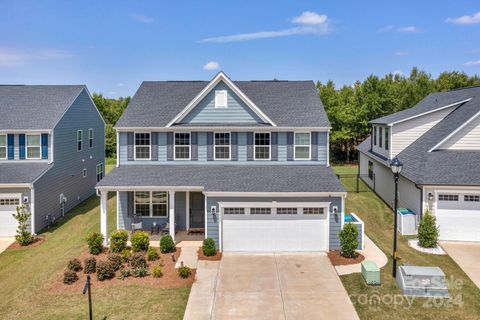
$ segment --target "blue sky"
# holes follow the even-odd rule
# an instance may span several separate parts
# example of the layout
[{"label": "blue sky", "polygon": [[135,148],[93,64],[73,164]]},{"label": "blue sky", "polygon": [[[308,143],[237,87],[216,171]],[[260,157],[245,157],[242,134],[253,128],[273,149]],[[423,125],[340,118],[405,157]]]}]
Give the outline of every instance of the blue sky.
[{"label": "blue sky", "polygon": [[476,1],[297,1],[92,1],[3,1],[0,16],[0,83],[45,84],[87,84],[91,92],[101,92],[108,96],[132,95],[143,80],[210,80],[220,68],[235,80],[266,79],[307,79],[325,81],[331,79],[341,85],[364,79],[370,74],[382,75],[389,72],[408,73],[412,66],[417,66],[435,76],[446,70],[459,70],[471,74],[480,74],[480,3]]}]

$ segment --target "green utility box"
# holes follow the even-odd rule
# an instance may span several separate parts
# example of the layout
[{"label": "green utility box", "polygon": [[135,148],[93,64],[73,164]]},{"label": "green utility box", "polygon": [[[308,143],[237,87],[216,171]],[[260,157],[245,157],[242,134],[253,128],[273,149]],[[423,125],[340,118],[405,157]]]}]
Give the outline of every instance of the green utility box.
[{"label": "green utility box", "polygon": [[368,285],[379,285],[380,283],[380,271],[378,267],[375,262],[367,260],[366,260],[361,263],[361,269],[362,275]]}]

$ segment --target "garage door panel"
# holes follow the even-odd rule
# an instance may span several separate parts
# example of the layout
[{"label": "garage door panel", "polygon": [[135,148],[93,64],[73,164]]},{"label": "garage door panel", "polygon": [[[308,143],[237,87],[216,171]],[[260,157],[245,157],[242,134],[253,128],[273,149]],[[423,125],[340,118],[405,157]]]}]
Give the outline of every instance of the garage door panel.
[{"label": "garage door panel", "polygon": [[480,210],[444,209],[437,209],[437,223],[440,229],[439,240],[465,241],[480,241]]},{"label": "garage door panel", "polygon": [[5,201],[12,203],[13,199],[14,200],[18,201],[15,203],[20,204],[20,196],[11,194],[0,194],[0,199],[5,200],[0,202],[0,237],[15,236],[18,223],[13,215],[16,211],[17,205],[7,205]]}]

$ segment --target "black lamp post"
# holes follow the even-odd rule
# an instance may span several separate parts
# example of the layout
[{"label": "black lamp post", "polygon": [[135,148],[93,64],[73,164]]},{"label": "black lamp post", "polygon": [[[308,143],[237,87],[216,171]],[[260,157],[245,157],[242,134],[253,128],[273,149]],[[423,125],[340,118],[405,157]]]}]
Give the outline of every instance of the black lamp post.
[{"label": "black lamp post", "polygon": [[392,161],[390,165],[392,172],[394,176],[395,186],[394,212],[394,219],[393,252],[393,266],[392,275],[394,279],[396,277],[397,261],[397,224],[398,190],[398,184],[399,176],[403,168],[403,165],[396,156]]}]

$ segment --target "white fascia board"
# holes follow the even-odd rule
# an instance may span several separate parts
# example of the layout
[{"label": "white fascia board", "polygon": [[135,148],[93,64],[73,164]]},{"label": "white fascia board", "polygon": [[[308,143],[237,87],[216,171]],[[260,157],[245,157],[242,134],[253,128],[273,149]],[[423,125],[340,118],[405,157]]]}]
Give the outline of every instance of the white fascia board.
[{"label": "white fascia board", "polygon": [[267,116],[237,87],[223,72],[219,72],[201,92],[172,120],[168,123],[166,127],[169,127],[178,121],[182,120],[213,88],[221,81],[225,82],[229,88],[237,94],[262,120],[269,123],[273,126],[276,127],[275,123]]},{"label": "white fascia board", "polygon": [[33,133],[37,134],[46,133],[50,134],[52,133],[52,129],[11,129],[13,130],[7,129],[0,129],[0,133],[4,134],[5,133]]},{"label": "white fascia board", "polygon": [[247,207],[252,207],[273,208],[280,207],[295,208],[310,207],[314,207],[329,208],[331,203],[332,202],[279,202],[275,201],[261,202],[257,202],[217,202],[222,207],[232,207],[236,208]]},{"label": "white fascia board", "polygon": [[203,186],[137,186],[99,186],[94,188],[102,192],[107,191],[199,191],[199,192],[203,191]]},{"label": "white fascia board", "polygon": [[331,127],[256,127],[254,126],[250,127],[246,126],[238,127],[234,127],[216,126],[214,122],[212,125],[207,127],[203,126],[199,127],[190,126],[186,127],[133,127],[115,127],[116,132],[121,132],[143,131],[166,132],[171,132],[172,130],[180,132],[181,131],[211,132],[212,130],[217,131],[223,130],[224,131],[238,131],[242,132],[253,131],[274,131],[278,132],[287,131],[306,131],[329,132],[331,129]]},{"label": "white fascia board", "polygon": [[4,184],[0,184],[0,188],[26,188],[30,189],[33,188],[33,184],[27,183],[2,183]]},{"label": "white fascia board", "polygon": [[345,192],[204,192],[204,194],[210,197],[228,197],[232,196],[237,197],[341,197],[347,194]]}]

